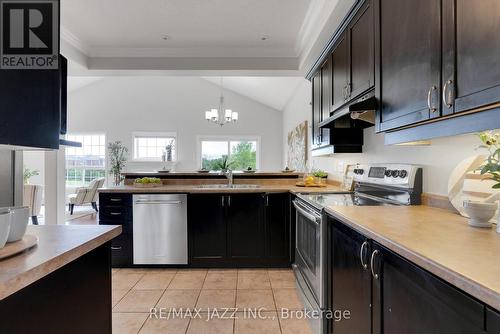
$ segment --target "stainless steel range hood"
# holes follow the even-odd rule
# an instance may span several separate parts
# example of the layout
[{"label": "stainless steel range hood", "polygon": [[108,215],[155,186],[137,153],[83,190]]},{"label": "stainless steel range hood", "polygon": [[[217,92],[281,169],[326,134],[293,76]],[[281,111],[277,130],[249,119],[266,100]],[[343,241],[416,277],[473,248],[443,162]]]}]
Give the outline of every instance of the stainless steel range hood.
[{"label": "stainless steel range hood", "polygon": [[374,91],[372,90],[341,109],[335,112],[328,118],[318,125],[322,128],[333,128],[335,121],[345,118],[349,118],[355,121],[353,125],[358,128],[365,128],[373,126],[375,123],[375,114],[378,107],[377,100],[374,95]]}]

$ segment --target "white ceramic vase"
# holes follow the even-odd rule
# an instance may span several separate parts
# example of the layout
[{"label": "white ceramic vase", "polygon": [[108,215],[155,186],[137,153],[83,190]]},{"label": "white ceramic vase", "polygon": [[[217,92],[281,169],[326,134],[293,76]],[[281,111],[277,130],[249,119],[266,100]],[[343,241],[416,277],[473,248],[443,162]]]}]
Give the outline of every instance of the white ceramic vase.
[{"label": "white ceramic vase", "polygon": [[7,241],[9,235],[11,223],[11,215],[12,215],[10,211],[3,211],[5,212],[0,212],[0,248],[4,247]]}]

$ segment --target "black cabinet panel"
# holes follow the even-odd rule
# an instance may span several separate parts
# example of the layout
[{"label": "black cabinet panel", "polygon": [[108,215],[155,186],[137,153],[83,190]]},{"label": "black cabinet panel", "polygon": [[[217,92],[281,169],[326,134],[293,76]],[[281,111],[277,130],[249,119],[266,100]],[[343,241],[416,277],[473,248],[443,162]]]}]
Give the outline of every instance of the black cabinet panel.
[{"label": "black cabinet panel", "polygon": [[[321,113],[321,117],[320,121],[327,119],[330,115],[331,107],[332,85],[332,59],[333,58],[329,57],[322,66],[321,71],[321,98],[322,104]],[[320,128],[320,139],[319,141],[321,146],[330,145],[329,137],[330,139],[330,130],[326,128]]]},{"label": "black cabinet panel", "polygon": [[202,263],[215,263],[224,261],[226,257],[226,248],[227,234],[225,216],[225,196],[220,194],[190,194],[188,198],[188,224],[189,246],[189,256],[191,264]]},{"label": "black cabinet panel", "polygon": [[440,18],[441,12],[441,6],[440,1],[431,0],[413,1],[389,0],[375,0],[376,8],[376,27],[379,33],[376,42],[376,63],[377,69],[376,94],[381,104],[377,121],[377,131],[384,131],[415,123],[440,116],[440,112],[441,26]]},{"label": "black cabinet panel", "polygon": [[448,333],[461,334],[484,333],[484,306],[480,303],[436,277],[379,245],[373,242],[373,248],[377,253],[374,263],[374,272],[379,274],[379,279],[373,279],[374,289],[380,298],[380,302],[374,301],[374,316],[379,315],[381,319],[376,321],[376,326],[383,326],[378,328],[374,326],[374,333],[395,334],[403,333],[408,334],[439,334]]},{"label": "black cabinet panel", "polygon": [[332,94],[331,96],[332,110],[336,110],[345,103],[348,97],[347,93],[348,89],[349,59],[348,61],[348,42],[346,34],[344,32],[340,37],[332,51],[331,58],[332,56]]},{"label": "black cabinet panel", "polygon": [[472,1],[468,0],[443,0],[443,83],[447,85],[443,100],[443,110],[445,114],[472,109],[500,101],[500,62],[499,58],[500,52],[500,19],[500,2],[493,0]]},{"label": "black cabinet panel", "polygon": [[228,256],[230,260],[240,259],[241,260],[258,260],[262,259],[264,252],[263,213],[263,199],[261,194],[233,194],[227,195],[228,247]]},{"label": "black cabinet panel", "polygon": [[487,309],[486,316],[486,332],[489,334],[500,333],[500,313],[495,312],[491,309]]},{"label": "black cabinet panel", "polygon": [[370,334],[371,328],[371,277],[370,270],[368,266],[370,251],[370,243],[365,237],[340,223],[331,221],[332,243],[333,250],[332,250],[331,297],[333,310],[349,310],[351,315],[351,319],[332,323],[330,327],[330,333],[341,334]]},{"label": "black cabinet panel", "polygon": [[374,32],[373,9],[371,1],[367,1],[352,20],[347,29],[349,45],[349,58],[350,62],[349,71],[350,69],[349,78],[348,93],[350,99],[355,98],[361,94],[374,86]]},{"label": "black cabinet panel", "polygon": [[265,204],[265,253],[266,262],[273,264],[278,264],[289,265],[291,261],[290,255],[292,251],[290,242],[291,224],[289,212],[290,212],[290,196],[287,192],[282,194],[264,194],[266,203]]},{"label": "black cabinet panel", "polygon": [[55,149],[59,148],[60,116],[60,72],[56,70],[0,70],[0,95],[2,118],[0,125],[0,144],[4,144]]}]

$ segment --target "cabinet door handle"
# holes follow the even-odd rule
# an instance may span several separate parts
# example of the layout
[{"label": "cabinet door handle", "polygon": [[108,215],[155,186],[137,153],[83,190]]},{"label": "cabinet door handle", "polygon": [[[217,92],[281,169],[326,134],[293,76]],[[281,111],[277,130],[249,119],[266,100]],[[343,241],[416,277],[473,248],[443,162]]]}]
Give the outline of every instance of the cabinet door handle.
[{"label": "cabinet door handle", "polygon": [[361,245],[360,252],[360,261],[363,268],[364,269],[366,270],[368,267],[367,263],[364,262],[364,252],[367,245],[368,247],[368,241],[366,241]]},{"label": "cabinet door handle", "polygon": [[226,196],[222,195],[224,196],[221,196],[221,206],[224,207],[225,205],[225,201],[224,197]]},{"label": "cabinet door handle", "polygon": [[[449,85],[453,84],[453,81],[451,79],[446,81],[443,87],[442,98],[444,105],[446,105],[447,108],[451,108],[453,106],[453,102],[449,101],[449,99],[447,99],[451,96],[448,93],[448,91]],[[453,96],[452,99],[450,100],[453,100]]]},{"label": "cabinet door handle", "polygon": [[432,106],[432,92],[437,89],[437,87],[433,85],[434,86],[431,86],[428,92],[427,99],[427,101],[428,109],[433,113],[437,111],[437,109]]},{"label": "cabinet door handle", "polygon": [[228,202],[228,207],[232,206],[231,205],[231,197],[229,194],[227,198]]},{"label": "cabinet door handle", "polygon": [[268,207],[269,207],[269,196],[267,195],[265,195],[266,201],[265,206]]},{"label": "cabinet door handle", "polygon": [[346,100],[350,98],[351,94],[351,84],[349,83],[347,83],[346,88]]},{"label": "cabinet door handle", "polygon": [[111,250],[121,250],[122,249],[121,245],[120,247],[115,247],[111,246]]},{"label": "cabinet door handle", "polygon": [[110,215],[115,216],[121,215],[121,212],[110,212]]},{"label": "cabinet door handle", "polygon": [[377,273],[375,273],[374,266],[374,262],[375,258],[379,253],[378,249],[377,251],[376,249],[372,254],[370,262],[371,272],[373,277],[378,280],[379,278],[379,274]]}]

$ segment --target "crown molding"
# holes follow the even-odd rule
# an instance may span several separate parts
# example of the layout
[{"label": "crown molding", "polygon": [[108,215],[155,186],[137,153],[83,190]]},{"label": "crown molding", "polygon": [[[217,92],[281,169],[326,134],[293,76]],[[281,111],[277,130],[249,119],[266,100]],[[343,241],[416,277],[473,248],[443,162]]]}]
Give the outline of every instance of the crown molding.
[{"label": "crown molding", "polygon": [[90,46],[84,42],[66,28],[63,26],[62,25],[60,31],[61,37],[61,39],[65,41],[72,46],[87,56],[89,56],[89,54]]}]

